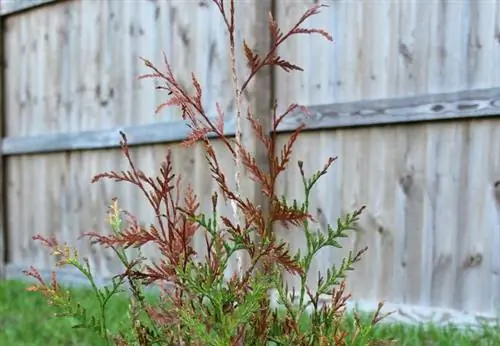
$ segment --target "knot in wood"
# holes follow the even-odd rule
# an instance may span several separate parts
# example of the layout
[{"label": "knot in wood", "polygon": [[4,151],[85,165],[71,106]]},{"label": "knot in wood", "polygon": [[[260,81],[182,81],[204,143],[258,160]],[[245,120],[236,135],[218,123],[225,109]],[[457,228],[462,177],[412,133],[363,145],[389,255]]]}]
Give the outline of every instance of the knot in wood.
[{"label": "knot in wood", "polygon": [[399,183],[401,186],[405,194],[408,194],[410,189],[413,184],[413,177],[411,173],[407,173],[409,174],[406,174],[399,179]]},{"label": "knot in wood", "polygon": [[463,267],[464,269],[476,267],[480,265],[482,265],[481,264],[483,260],[483,255],[480,253],[473,253],[475,254],[471,254],[464,260]]},{"label": "knot in wood", "polygon": [[493,191],[495,200],[498,205],[500,205],[500,180],[498,180],[494,182],[493,187]]}]

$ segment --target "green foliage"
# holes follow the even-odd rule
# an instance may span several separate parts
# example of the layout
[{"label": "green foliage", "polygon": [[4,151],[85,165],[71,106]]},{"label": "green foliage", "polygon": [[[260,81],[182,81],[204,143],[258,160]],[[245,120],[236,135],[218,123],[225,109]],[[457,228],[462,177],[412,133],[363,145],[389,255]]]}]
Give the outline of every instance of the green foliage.
[{"label": "green foliage", "polygon": [[[0,286],[0,345],[49,346],[86,345],[101,346],[106,344],[99,335],[92,330],[86,329],[73,329],[72,326],[79,321],[72,317],[52,317],[56,312],[60,311],[58,307],[48,305],[46,300],[43,296],[25,291],[29,284],[13,281],[1,281]],[[500,344],[500,328],[496,326],[473,329],[457,328],[452,326],[442,327],[431,325],[421,325],[417,326],[409,325],[381,323],[374,326],[368,336],[368,340],[394,339],[399,341],[393,345],[414,346],[430,345],[455,346],[468,346],[472,345],[487,346]],[[108,304],[107,316],[110,333],[117,333],[121,330],[126,331],[129,324],[129,317],[127,313],[129,302],[127,294],[122,292],[115,295],[114,299]],[[99,311],[98,302],[89,288],[72,288],[65,286],[73,300],[78,302],[89,311]],[[346,314],[342,322],[348,334],[347,344],[351,344],[349,337],[355,330],[355,320],[352,314]],[[310,318],[306,315],[301,318],[301,325],[305,328],[311,328]],[[158,298],[156,293],[146,293],[146,299],[153,304]],[[371,316],[362,315],[362,324],[370,323]],[[354,346],[363,346],[367,343],[355,342]]]}]

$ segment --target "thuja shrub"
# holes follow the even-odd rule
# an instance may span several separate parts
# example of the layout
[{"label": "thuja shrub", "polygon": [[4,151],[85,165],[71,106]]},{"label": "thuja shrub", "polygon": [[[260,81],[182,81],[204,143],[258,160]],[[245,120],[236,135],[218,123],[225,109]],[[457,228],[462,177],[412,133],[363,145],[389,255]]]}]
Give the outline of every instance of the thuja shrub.
[{"label": "thuja shrub", "polygon": [[[219,192],[208,197],[213,210],[207,214],[199,212],[200,200],[191,187],[181,188],[182,177],[173,173],[171,153],[168,149],[157,176],[149,177],[135,166],[127,144],[126,135],[122,133],[121,149],[129,167],[127,171],[113,171],[95,175],[93,182],[109,179],[132,184],[143,193],[154,212],[155,223],[143,227],[131,213],[121,210],[115,198],[109,207],[110,233],[89,232],[84,235],[93,243],[111,249],[124,267],[123,272],[115,276],[108,286],[98,286],[87,259],[79,259],[76,248],[38,235],[33,237],[50,249],[57,260],[57,266],[73,266],[86,276],[100,306],[99,311],[89,311],[60,286],[54,273],[48,283],[33,266],[25,274],[39,281],[29,289],[43,293],[62,315],[69,315],[81,321],[78,326],[95,330],[108,344],[127,345],[326,345],[367,344],[370,330],[381,318],[380,305],[370,324],[362,324],[357,317],[354,330],[345,324],[346,303],[351,297],[345,291],[345,278],[366,249],[347,255],[339,266],[332,266],[324,275],[320,275],[313,291],[306,280],[314,257],[324,247],[340,248],[339,238],[346,237],[362,212],[363,206],[343,217],[323,233],[313,229],[313,218],[309,212],[311,191],[318,180],[325,175],[335,159],[329,157],[323,167],[308,177],[302,161],[298,162],[304,194],[304,201],[290,200],[275,194],[277,178],[289,167],[292,149],[304,125],[297,127],[282,148],[277,148],[277,129],[288,115],[301,109],[297,104],[290,105],[284,113],[279,113],[276,101],[271,112],[272,131],[268,134],[249,111],[245,113],[254,133],[267,149],[269,171],[258,166],[253,155],[241,142],[241,129],[237,128],[235,138],[224,135],[224,115],[220,106],[216,104],[217,118],[210,119],[202,102],[202,87],[193,74],[194,93],[190,93],[177,81],[166,57],[164,72],[145,59],[144,64],[152,72],[139,78],[154,78],[160,82],[159,89],[166,92],[169,100],[157,108],[178,107],[192,132],[182,145],[189,146],[201,141],[211,176],[218,186]],[[227,5],[223,0],[213,0],[224,20],[228,32],[238,123],[243,114],[240,96],[260,69],[272,67],[292,71],[302,70],[278,55],[276,50],[288,39],[295,35],[312,34],[332,40],[328,33],[320,29],[306,29],[301,26],[308,18],[318,13],[321,6],[317,5],[306,11],[289,31],[282,32],[273,17],[269,15],[269,27],[272,43],[269,51],[260,55],[243,42],[243,48],[250,71],[241,84],[237,74],[234,0]],[[108,302],[118,293],[125,290],[129,293],[129,326],[113,334],[107,327]],[[278,238],[272,230],[276,223],[300,228],[305,235],[305,250],[292,253],[287,242]],[[269,202],[267,211],[241,194],[239,175],[244,169],[258,185]],[[234,158],[237,172],[235,187],[231,188],[209,138],[219,140]],[[141,249],[147,244],[153,244],[161,255],[158,260],[129,255],[129,248]],[[192,244],[193,237],[200,232],[205,236],[206,254],[202,260]],[[228,278],[224,275],[232,258],[238,258],[243,250],[249,258],[245,265],[240,260],[235,272]],[[218,206],[222,199],[233,206],[234,219],[218,214]],[[289,288],[284,277],[285,272],[298,277],[300,284],[297,290]],[[158,283],[162,293],[150,299],[145,296],[145,289]],[[275,291],[279,304],[273,304],[269,294]],[[329,297],[329,304],[320,303],[323,296]]]}]

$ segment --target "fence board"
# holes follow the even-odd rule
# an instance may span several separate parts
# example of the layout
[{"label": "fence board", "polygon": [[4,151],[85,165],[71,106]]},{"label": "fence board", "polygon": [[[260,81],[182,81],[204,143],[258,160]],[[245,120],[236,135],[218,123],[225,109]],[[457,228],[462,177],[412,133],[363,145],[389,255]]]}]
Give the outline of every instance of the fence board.
[{"label": "fence board", "polygon": [[[319,271],[324,269],[327,264],[338,263],[346,251],[369,245],[369,250],[364,260],[356,266],[357,270],[350,274],[349,288],[355,299],[371,301],[386,300],[394,303],[451,308],[468,311],[495,313],[491,298],[497,296],[495,282],[497,274],[491,265],[497,251],[491,244],[497,231],[495,202],[492,191],[495,179],[500,174],[498,160],[492,162],[493,152],[499,145],[500,124],[497,119],[417,124],[305,133],[296,143],[294,156],[291,161],[294,166],[297,159],[302,159],[309,175],[321,167],[328,156],[340,155],[329,175],[320,181],[311,200],[311,209],[319,223],[314,226],[325,232],[327,223],[336,224],[336,218],[366,203],[367,208],[352,237],[344,241],[345,249],[326,251],[320,255],[310,273],[311,284]],[[280,180],[278,192],[290,198],[303,199],[298,167],[291,167]],[[299,229],[286,230],[278,229],[279,233],[292,243],[294,249],[302,247],[304,237]],[[473,284],[481,280],[481,288]],[[282,142],[288,135],[280,135]]]},{"label": "fence board", "polygon": [[[6,80],[11,95],[5,104],[10,115],[6,121],[7,136],[19,136],[66,132],[100,130],[118,126],[142,125],[164,121],[181,121],[180,111],[172,107],[155,116],[155,107],[165,100],[165,94],[154,91],[155,84],[153,80],[135,81],[136,76],[149,72],[140,61],[140,56],[149,59],[163,70],[163,51],[167,55],[181,85],[193,92],[191,72],[195,73],[204,89],[203,102],[210,116],[215,116],[215,102],[219,101],[228,119],[234,114],[228,61],[229,56],[223,22],[215,6],[209,6],[207,1],[168,2],[134,1],[125,2],[72,0],[57,2],[52,6],[42,7],[13,16],[5,16],[6,29],[3,34],[9,49],[6,53]],[[237,7],[238,13],[244,13],[238,27],[239,33],[248,38],[253,36],[253,3],[243,2]],[[30,109],[29,115],[35,112],[38,122],[33,122],[32,117],[22,116],[24,107]],[[247,67],[242,63],[238,68],[241,75],[247,75]]]},{"label": "fence board", "polygon": [[[306,26],[323,28],[332,33],[334,44],[328,43],[314,35],[302,35],[285,42],[279,51],[279,55],[291,58],[293,62],[304,68],[304,73],[290,74],[277,70],[276,75],[277,98],[285,105],[294,102],[305,104],[327,104],[371,98],[389,98],[430,93],[440,93],[499,86],[500,80],[497,59],[500,49],[498,42],[498,1],[475,1],[471,0],[438,2],[434,1],[356,1],[340,0],[326,2],[329,7],[322,10],[321,14],[307,21]],[[277,19],[284,31],[289,29],[299,17],[311,4],[310,0],[277,2]]]},{"label": "fence board", "polygon": [[[7,196],[4,189],[4,167],[2,150],[0,146],[0,204],[1,202],[0,211],[0,281],[5,277],[5,263],[7,260],[7,252],[6,237],[7,233],[5,227],[5,207],[7,200]],[[4,100],[7,93],[3,87],[4,83],[4,46],[3,35],[0,34],[0,138],[3,139],[4,131],[3,121],[6,117],[4,104],[5,104]],[[2,17],[0,17],[0,31],[3,31],[4,22]]]},{"label": "fence board", "polygon": [[[32,155],[14,156],[7,158],[7,193],[9,197],[7,212],[11,216],[8,220],[8,228],[18,230],[11,234],[8,245],[11,252],[10,262],[25,268],[34,263],[40,268],[50,268],[53,264],[50,254],[42,247],[34,243],[31,239],[35,232],[47,236],[55,236],[61,241],[78,246],[82,257],[87,256],[97,276],[106,277],[116,273],[120,268],[109,252],[97,247],[89,246],[88,242],[77,238],[85,231],[96,230],[105,233],[109,232],[109,226],[105,223],[107,207],[113,197],[118,197],[123,208],[133,213],[145,226],[155,221],[153,212],[144,199],[131,184],[108,181],[90,185],[90,181],[93,175],[103,171],[126,169],[126,162],[119,150],[103,150],[101,151],[56,153],[45,155]],[[210,196],[216,187],[212,180],[203,156],[202,145],[198,144],[193,149],[185,148],[178,144],[171,144],[175,172],[185,177],[183,188],[190,182],[201,200],[201,207],[204,212],[211,212]],[[147,174],[159,173],[159,165],[165,154],[167,148],[163,145],[133,148],[131,152],[136,165]],[[214,141],[215,150],[220,154],[220,163],[224,165],[226,177],[231,185],[234,174],[232,160],[228,152],[218,141]],[[233,214],[221,199],[220,213],[231,218]],[[147,247],[143,255],[155,258],[157,252],[151,247]],[[203,240],[194,240],[201,257]],[[32,178],[36,171],[36,179]]]}]

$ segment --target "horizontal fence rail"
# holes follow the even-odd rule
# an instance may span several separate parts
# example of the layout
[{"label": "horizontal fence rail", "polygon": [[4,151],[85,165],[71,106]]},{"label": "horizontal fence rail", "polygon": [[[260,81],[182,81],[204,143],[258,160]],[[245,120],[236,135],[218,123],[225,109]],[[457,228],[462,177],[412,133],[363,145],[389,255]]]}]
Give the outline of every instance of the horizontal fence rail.
[{"label": "horizontal fence rail", "polygon": [[0,16],[5,16],[15,14],[24,11],[43,6],[46,6],[60,1],[62,0],[4,0],[0,2]]},{"label": "horizontal fence rail", "polygon": [[[297,112],[289,117],[279,128],[279,132],[289,132],[297,128],[303,122],[307,125],[306,130],[314,130],[383,125],[432,121],[439,121],[456,119],[496,117],[500,115],[500,88],[490,88],[448,93],[417,95],[408,97],[373,100],[366,100],[325,105],[318,105],[309,107],[310,115]],[[180,141],[188,137],[189,130],[184,121],[179,121],[172,123],[157,123],[95,131],[87,131],[71,133],[62,133],[20,137],[9,137],[2,139],[1,150],[3,156],[66,151],[114,148],[120,146],[120,137],[119,132],[123,131],[126,135],[130,146],[147,145]],[[235,122],[229,122],[225,125],[224,132],[227,136],[233,136],[235,132]]]}]

